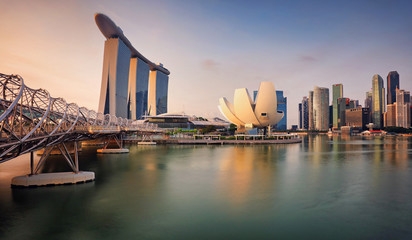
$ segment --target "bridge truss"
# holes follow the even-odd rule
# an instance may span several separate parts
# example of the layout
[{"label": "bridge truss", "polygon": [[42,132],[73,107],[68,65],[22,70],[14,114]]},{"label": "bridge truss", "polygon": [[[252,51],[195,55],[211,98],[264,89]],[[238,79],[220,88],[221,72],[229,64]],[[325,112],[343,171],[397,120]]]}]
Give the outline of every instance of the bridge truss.
[{"label": "bridge truss", "polygon": [[53,147],[57,147],[61,148],[65,142],[76,142],[89,139],[93,139],[132,131],[159,131],[155,126],[148,124],[138,125],[136,121],[125,119],[108,114],[97,113],[84,107],[80,107],[74,103],[68,103],[62,98],[53,98],[45,89],[33,89],[25,85],[23,78],[18,75],[0,74],[0,163],[10,160],[20,155],[38,150],[44,148],[48,151]]}]

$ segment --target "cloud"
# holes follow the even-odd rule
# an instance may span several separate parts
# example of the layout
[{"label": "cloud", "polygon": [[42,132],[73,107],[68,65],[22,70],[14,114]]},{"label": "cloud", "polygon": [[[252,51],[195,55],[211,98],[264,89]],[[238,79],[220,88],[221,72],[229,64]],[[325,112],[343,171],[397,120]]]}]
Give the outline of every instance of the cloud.
[{"label": "cloud", "polygon": [[216,70],[220,64],[217,62],[211,59],[206,59],[202,61],[201,64],[202,67],[207,70]]},{"label": "cloud", "polygon": [[303,55],[300,57],[300,61],[305,62],[315,62],[319,60],[315,58],[315,57],[307,55]]}]

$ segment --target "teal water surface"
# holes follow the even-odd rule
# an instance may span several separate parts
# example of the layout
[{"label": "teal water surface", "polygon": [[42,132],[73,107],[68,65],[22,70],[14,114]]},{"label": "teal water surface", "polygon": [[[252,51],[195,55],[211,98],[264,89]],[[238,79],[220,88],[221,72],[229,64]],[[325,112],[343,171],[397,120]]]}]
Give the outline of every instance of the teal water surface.
[{"label": "teal water surface", "polygon": [[[130,145],[130,153],[121,155],[97,155],[93,147],[84,148],[80,156],[80,166],[82,170],[95,171],[96,182],[76,185],[23,189],[10,189],[10,179],[14,176],[29,173],[28,155],[0,165],[0,239],[316,239],[412,239],[412,138],[399,137],[385,138],[365,138],[357,137],[347,138],[320,136],[309,136],[300,144],[264,145],[187,146],[175,145],[142,146]],[[53,156],[45,166],[44,172],[68,170],[62,160]]]}]

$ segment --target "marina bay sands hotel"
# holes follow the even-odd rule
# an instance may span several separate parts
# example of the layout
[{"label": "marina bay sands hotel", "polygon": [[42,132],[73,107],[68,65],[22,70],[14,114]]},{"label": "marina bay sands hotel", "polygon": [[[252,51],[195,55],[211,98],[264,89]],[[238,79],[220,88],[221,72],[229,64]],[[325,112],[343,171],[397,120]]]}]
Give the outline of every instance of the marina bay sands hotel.
[{"label": "marina bay sands hotel", "polygon": [[156,115],[167,112],[168,84],[169,76],[170,72],[160,64],[155,64],[146,58],[135,49],[119,27],[109,18],[106,15],[97,13],[95,17],[96,24],[107,40],[105,42],[102,81],[98,111],[107,114],[113,114],[119,117],[136,120],[141,118],[144,114],[151,115]]}]

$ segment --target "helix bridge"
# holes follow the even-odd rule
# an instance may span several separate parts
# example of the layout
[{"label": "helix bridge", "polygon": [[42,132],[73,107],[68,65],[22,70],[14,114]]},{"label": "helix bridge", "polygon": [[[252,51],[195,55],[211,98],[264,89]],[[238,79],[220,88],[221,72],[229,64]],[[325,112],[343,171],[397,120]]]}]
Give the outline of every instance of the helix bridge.
[{"label": "helix bridge", "polygon": [[[71,166],[74,172],[78,172],[77,153],[77,143],[81,141],[102,138],[113,137],[118,142],[118,137],[126,133],[146,132],[161,133],[157,126],[150,123],[140,124],[136,121],[126,119],[109,114],[104,114],[90,110],[84,107],[80,107],[74,103],[68,103],[62,98],[53,98],[46,89],[33,89],[25,85],[23,78],[18,75],[0,74],[0,164],[23,154],[32,153],[37,150],[44,149],[42,160],[48,157],[53,148],[58,148]],[[70,154],[66,146],[67,143],[74,143],[76,150],[75,155],[75,160],[71,158]],[[39,161],[38,166],[34,169],[32,163],[32,174],[36,174],[44,161]]]}]

